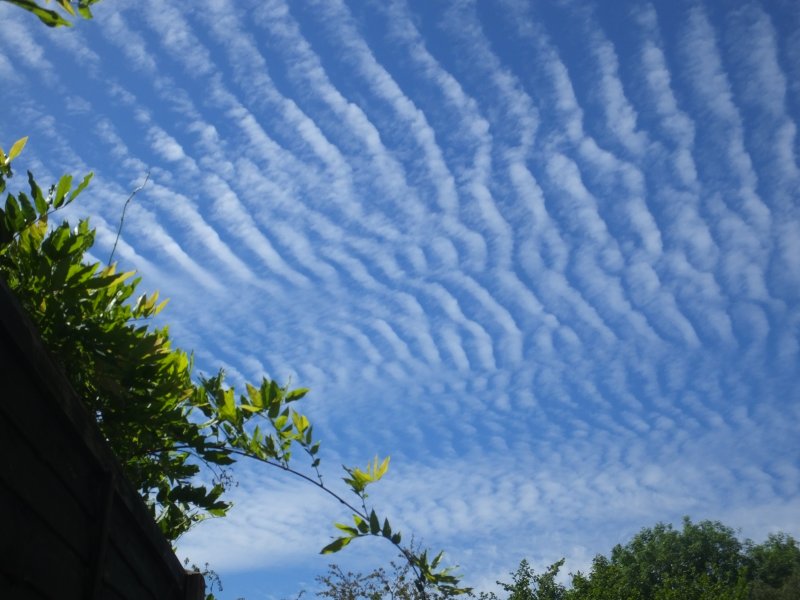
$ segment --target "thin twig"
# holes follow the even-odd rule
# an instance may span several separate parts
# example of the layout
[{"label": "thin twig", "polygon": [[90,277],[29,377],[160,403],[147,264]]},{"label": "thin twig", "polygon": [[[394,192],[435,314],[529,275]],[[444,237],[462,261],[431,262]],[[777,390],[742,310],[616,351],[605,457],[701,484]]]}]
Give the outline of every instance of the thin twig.
[{"label": "thin twig", "polygon": [[142,184],[131,192],[124,205],[115,241],[107,263],[110,266],[118,241],[120,237],[124,222],[125,214],[128,205],[133,198],[146,184],[150,176],[150,170],[148,169],[146,176]]}]

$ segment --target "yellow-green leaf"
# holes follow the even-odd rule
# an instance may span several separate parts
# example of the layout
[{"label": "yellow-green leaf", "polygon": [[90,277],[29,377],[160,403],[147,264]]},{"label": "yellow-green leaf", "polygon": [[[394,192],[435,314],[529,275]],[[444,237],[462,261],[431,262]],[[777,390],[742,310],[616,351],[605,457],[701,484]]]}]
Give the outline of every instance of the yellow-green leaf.
[{"label": "yellow-green leaf", "polygon": [[70,0],[58,0],[59,3],[65,11],[67,11],[70,15],[75,16],[75,12],[71,4]]},{"label": "yellow-green leaf", "polygon": [[25,146],[28,140],[28,136],[25,136],[14,143],[10,149],[7,157],[5,160],[5,164],[9,164],[13,160],[19,155]]},{"label": "yellow-green leaf", "polygon": [[358,536],[359,532],[357,528],[340,523],[334,523],[334,526],[338,529],[347,533],[352,537]]},{"label": "yellow-green leaf", "polygon": [[[388,455],[382,462],[380,466],[376,471],[375,475],[374,480],[378,480],[387,472],[390,460]],[[377,464],[377,457],[376,462]]]},{"label": "yellow-green leaf", "polygon": [[320,553],[323,554],[329,554],[337,552],[350,543],[353,538],[344,537],[335,539],[332,543],[323,548]]},{"label": "yellow-green leaf", "polygon": [[310,425],[309,420],[303,415],[293,412],[292,415],[292,419],[296,429],[299,433],[303,433]]}]

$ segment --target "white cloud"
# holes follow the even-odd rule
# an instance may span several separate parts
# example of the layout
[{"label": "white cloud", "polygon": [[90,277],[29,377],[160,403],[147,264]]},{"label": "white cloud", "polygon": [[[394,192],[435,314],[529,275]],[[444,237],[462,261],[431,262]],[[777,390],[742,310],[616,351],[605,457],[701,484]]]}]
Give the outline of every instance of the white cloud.
[{"label": "white cloud", "polygon": [[[714,517],[754,532],[794,527],[796,408],[790,393],[798,355],[800,236],[793,193],[797,182],[794,69],[784,58],[794,39],[772,6],[753,4],[732,11],[702,3],[686,12],[659,2],[629,11],[614,4],[540,6],[519,0],[505,0],[493,12],[483,3],[364,3],[208,2],[204,8],[118,0],[67,42],[44,33],[28,58],[10,46],[32,27],[17,18],[0,44],[0,75],[13,72],[14,82],[0,89],[0,101],[18,107],[13,119],[0,113],[0,131],[31,128],[30,165],[45,174],[96,169],[96,181],[68,217],[90,214],[98,230],[97,257],[111,251],[122,201],[150,167],[152,180],[132,203],[116,255],[174,300],[164,319],[205,370],[224,365],[236,383],[265,374],[315,388],[305,407],[328,448],[342,448],[332,462],[392,452],[394,473],[373,499],[408,531],[423,531],[426,543],[447,549],[476,585],[504,577],[524,555],[540,566],[567,554],[567,569],[585,568],[591,557],[659,519]],[[223,570],[279,568],[312,562],[339,510],[290,482],[244,468],[232,518],[207,524],[181,542],[182,550]],[[59,72],[58,80],[40,81],[36,65]],[[352,559],[356,569],[367,562],[368,548]]]}]

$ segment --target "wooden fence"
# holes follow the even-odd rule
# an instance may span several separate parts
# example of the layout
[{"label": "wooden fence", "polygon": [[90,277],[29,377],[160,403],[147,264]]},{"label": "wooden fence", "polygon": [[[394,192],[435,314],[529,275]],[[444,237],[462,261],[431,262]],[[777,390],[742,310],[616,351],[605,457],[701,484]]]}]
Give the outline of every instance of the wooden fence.
[{"label": "wooden fence", "polygon": [[137,492],[129,484],[91,416],[46,351],[34,327],[4,282],[0,280],[0,598],[17,599],[201,600],[204,596],[203,575],[186,572],[156,525]]}]

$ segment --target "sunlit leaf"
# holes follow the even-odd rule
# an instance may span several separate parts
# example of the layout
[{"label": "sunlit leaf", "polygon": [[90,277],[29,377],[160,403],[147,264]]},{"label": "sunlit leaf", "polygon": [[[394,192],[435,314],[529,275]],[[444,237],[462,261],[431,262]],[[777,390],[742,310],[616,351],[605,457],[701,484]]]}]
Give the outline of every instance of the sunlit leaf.
[{"label": "sunlit leaf", "polygon": [[[84,178],[78,186],[72,191],[67,199],[67,204],[72,202],[89,184],[93,177],[93,172],[89,172]],[[71,184],[71,177],[70,182]]]},{"label": "sunlit leaf", "polygon": [[293,411],[292,418],[295,428],[299,433],[303,433],[309,426],[308,418]]},{"label": "sunlit leaf", "polygon": [[359,531],[363,534],[368,534],[370,530],[370,527],[368,523],[358,515],[353,515],[354,521]]},{"label": "sunlit leaf", "polygon": [[48,206],[40,188],[34,179],[33,174],[28,170],[28,179],[31,192],[37,210],[40,215],[46,215]]},{"label": "sunlit leaf", "polygon": [[285,397],[286,402],[290,402],[298,400],[308,394],[310,390],[307,388],[299,388],[291,391],[287,393],[286,398]]},{"label": "sunlit leaf", "polygon": [[351,536],[359,536],[359,530],[353,527],[344,524],[338,523],[334,523],[335,527],[347,533]]},{"label": "sunlit leaf", "polygon": [[60,179],[56,187],[55,195],[53,205],[55,208],[59,208],[64,204],[64,200],[67,193],[70,190],[72,182],[72,175],[63,175]]},{"label": "sunlit leaf", "polygon": [[353,538],[345,537],[335,539],[331,544],[324,547],[320,552],[322,554],[329,554],[334,553],[339,551],[343,548],[348,545]]},{"label": "sunlit leaf", "polygon": [[70,0],[57,0],[64,10],[68,12],[71,16],[76,16],[75,12],[71,4]]},{"label": "sunlit leaf", "polygon": [[16,158],[22,151],[26,144],[28,140],[28,135],[16,141],[11,147],[6,158],[5,163],[8,164]]}]

